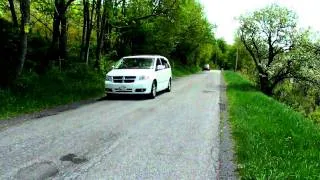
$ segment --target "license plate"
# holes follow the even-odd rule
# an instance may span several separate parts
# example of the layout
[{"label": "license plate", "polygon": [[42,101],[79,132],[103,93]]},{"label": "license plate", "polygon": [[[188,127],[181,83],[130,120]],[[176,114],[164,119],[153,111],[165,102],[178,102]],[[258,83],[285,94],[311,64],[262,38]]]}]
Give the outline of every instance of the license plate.
[{"label": "license plate", "polygon": [[126,87],[124,86],[120,86],[119,89],[122,90],[126,90]]}]

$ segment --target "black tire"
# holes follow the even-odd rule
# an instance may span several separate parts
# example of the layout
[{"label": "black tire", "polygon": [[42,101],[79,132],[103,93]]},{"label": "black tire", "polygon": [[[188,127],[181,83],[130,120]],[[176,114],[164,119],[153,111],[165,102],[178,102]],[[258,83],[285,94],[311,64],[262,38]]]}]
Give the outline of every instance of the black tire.
[{"label": "black tire", "polygon": [[171,83],[171,77],[169,80],[168,86],[166,90],[166,92],[171,92],[171,86],[172,88]]},{"label": "black tire", "polygon": [[151,93],[150,91],[149,97],[150,99],[154,99],[156,96],[157,95],[156,91],[157,85],[156,87],[156,83],[154,80],[151,87]]}]

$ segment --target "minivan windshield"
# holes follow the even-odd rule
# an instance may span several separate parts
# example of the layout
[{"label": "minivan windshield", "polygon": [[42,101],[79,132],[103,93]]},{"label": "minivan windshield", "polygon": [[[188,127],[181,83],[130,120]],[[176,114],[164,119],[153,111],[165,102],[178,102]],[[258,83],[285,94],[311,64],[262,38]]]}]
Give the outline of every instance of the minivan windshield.
[{"label": "minivan windshield", "polygon": [[154,66],[154,59],[152,58],[124,58],[120,60],[119,61],[115,67],[115,69],[152,69]]}]

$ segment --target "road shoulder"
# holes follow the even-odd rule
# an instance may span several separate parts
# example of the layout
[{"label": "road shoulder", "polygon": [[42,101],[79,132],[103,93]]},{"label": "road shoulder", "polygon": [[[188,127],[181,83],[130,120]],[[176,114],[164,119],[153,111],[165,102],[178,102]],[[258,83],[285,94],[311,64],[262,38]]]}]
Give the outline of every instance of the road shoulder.
[{"label": "road shoulder", "polygon": [[219,173],[217,179],[238,179],[238,175],[236,169],[236,161],[234,151],[234,142],[232,138],[231,129],[228,117],[227,107],[226,85],[222,74],[221,76],[220,97],[220,104],[219,102],[220,108],[220,141],[219,162]]}]

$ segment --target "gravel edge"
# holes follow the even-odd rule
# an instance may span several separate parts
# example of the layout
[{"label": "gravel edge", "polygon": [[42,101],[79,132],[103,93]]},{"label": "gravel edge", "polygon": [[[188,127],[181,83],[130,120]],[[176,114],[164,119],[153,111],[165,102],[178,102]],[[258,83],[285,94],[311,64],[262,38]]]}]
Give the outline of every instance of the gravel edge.
[{"label": "gravel edge", "polygon": [[[237,169],[235,156],[234,151],[234,142],[232,138],[231,129],[228,117],[228,111],[227,113],[228,106],[227,102],[226,89],[227,88],[222,74],[221,76],[220,97],[220,103],[219,101],[220,111],[220,141],[219,162],[219,170],[218,174],[217,179],[225,180],[226,179],[228,180],[239,179],[239,176],[236,169]],[[223,75],[223,70],[222,73]]]}]

